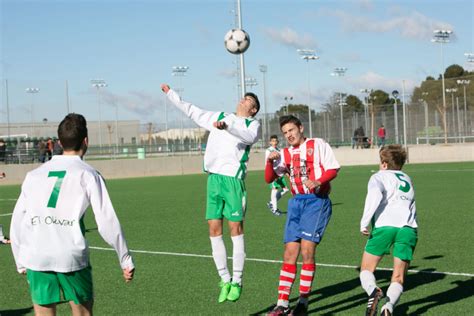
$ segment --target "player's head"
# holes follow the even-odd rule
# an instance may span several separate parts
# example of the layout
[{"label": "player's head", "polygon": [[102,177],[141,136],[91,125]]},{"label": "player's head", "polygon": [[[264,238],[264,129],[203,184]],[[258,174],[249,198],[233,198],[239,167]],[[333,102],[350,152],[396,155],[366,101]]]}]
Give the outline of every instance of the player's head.
[{"label": "player's head", "polygon": [[85,154],[87,147],[87,141],[88,133],[86,120],[83,115],[72,113],[66,116],[61,122],[58,127],[58,135],[61,145],[65,151],[78,151],[83,150],[83,154]]},{"label": "player's head", "polygon": [[270,137],[269,144],[273,147],[277,147],[279,143],[278,136],[276,135],[271,135]]},{"label": "player's head", "polygon": [[237,114],[238,116],[247,117],[252,117],[256,115],[259,111],[260,107],[260,104],[258,98],[255,94],[251,92],[247,92],[244,96],[240,101],[237,107]]},{"label": "player's head", "polygon": [[394,170],[401,170],[406,161],[407,155],[405,149],[400,145],[389,145],[381,148],[380,153],[379,151],[380,157],[381,169]]},{"label": "player's head", "polygon": [[289,115],[280,117],[280,128],[289,145],[294,146],[301,145],[304,141],[304,128],[300,120],[296,117],[292,115]]}]

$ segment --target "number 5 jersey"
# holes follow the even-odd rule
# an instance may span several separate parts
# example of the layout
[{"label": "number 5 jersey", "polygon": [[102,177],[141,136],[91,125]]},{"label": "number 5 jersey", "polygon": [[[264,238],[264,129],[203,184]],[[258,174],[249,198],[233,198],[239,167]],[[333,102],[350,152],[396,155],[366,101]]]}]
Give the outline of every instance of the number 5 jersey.
[{"label": "number 5 jersey", "polygon": [[415,198],[413,185],[410,177],[400,170],[381,170],[374,174],[370,179],[368,185],[368,192],[366,197],[364,211],[360,225],[361,231],[366,228],[372,223],[372,228],[385,226],[400,227],[407,226],[417,228]]}]

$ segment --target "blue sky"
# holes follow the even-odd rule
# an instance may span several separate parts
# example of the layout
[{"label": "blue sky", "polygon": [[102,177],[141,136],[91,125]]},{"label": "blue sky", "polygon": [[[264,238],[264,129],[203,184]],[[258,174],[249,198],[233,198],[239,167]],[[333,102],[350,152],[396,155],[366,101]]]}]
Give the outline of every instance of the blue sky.
[{"label": "blue sky", "polygon": [[[237,100],[235,69],[236,57],[225,50],[223,40],[225,33],[234,26],[234,0],[124,1],[118,0],[46,1],[0,0],[2,102],[0,108],[0,122],[6,122],[5,79],[8,79],[11,122],[25,122],[31,119],[30,107],[33,102],[35,119],[61,120],[66,111],[65,80],[68,80],[71,110],[85,115],[90,121],[98,118],[96,95],[90,84],[90,78],[104,78],[109,86],[103,90],[102,120],[115,119],[114,104],[118,105],[120,119],[136,119],[159,124],[164,121],[164,98],[158,86],[165,81],[173,87],[184,86],[184,98],[209,110],[234,111]],[[311,106],[317,110],[335,90],[359,95],[360,88],[401,90],[401,81],[405,80],[408,92],[428,75],[437,76],[441,69],[440,45],[429,42],[434,29],[451,28],[455,35],[452,42],[444,46],[444,62],[446,66],[454,63],[468,67],[464,53],[474,51],[474,0],[417,1],[362,1],[241,0],[243,27],[251,36],[251,46],[245,54],[246,75],[257,79],[258,85],[251,89],[263,100],[263,84],[258,65],[267,64],[267,110],[272,113],[280,107],[285,96],[293,96],[296,103],[308,103],[308,65],[310,70]],[[315,49],[320,59],[309,64],[300,59],[296,51],[299,47]],[[186,77],[172,77],[172,66],[189,66]],[[348,67],[345,78],[329,76],[335,67]],[[40,92],[33,96],[24,92],[27,87],[40,87]],[[177,113],[169,111],[171,119]]]}]

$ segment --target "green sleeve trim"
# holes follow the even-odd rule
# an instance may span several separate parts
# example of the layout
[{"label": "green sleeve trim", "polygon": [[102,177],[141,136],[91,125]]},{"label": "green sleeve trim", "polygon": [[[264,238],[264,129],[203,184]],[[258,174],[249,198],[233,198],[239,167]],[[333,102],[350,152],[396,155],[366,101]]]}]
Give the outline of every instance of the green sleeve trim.
[{"label": "green sleeve trim", "polygon": [[219,116],[217,120],[218,121],[222,120],[225,116],[225,114],[226,113],[222,112],[219,114]]}]

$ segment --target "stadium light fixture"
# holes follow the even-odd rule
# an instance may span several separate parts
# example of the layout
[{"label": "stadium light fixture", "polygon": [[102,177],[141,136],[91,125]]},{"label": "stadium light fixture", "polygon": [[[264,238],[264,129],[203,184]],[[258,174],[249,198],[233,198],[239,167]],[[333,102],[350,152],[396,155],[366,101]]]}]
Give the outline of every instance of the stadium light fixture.
[{"label": "stadium light fixture", "polygon": [[[343,143],[344,139],[344,124],[343,111],[343,107],[342,92],[340,92],[340,96],[339,100],[340,110],[341,130],[341,140]],[[346,67],[336,67],[331,75],[334,76],[341,77],[345,76],[347,69]]]},{"label": "stadium light fixture", "polygon": [[311,98],[310,77],[310,66],[309,61],[311,60],[315,60],[319,59],[319,57],[315,55],[315,51],[311,49],[297,49],[297,51],[301,57],[301,59],[305,60],[307,63],[307,74],[308,96],[308,109],[309,131],[309,137],[311,138],[313,137],[312,130],[312,121],[311,102]]},{"label": "stadium light fixture", "polygon": [[34,117],[34,95],[40,92],[40,89],[38,88],[27,88],[26,87],[25,92],[30,94],[31,96],[30,110],[31,126],[31,135],[33,135]]},{"label": "stadium light fixture", "polygon": [[293,99],[293,97],[291,96],[285,96],[284,99],[285,101],[286,115],[290,114],[289,113],[289,101],[290,103]]},{"label": "stadium light fixture", "polygon": [[443,103],[444,113],[445,117],[443,121],[444,127],[445,142],[447,145],[447,133],[446,110],[446,104],[445,85],[445,81],[444,74],[445,70],[444,67],[443,48],[443,44],[449,43],[450,42],[449,38],[453,32],[450,30],[434,30],[433,34],[434,32],[433,38],[431,41],[434,43],[439,43],[441,47],[441,57],[442,69],[441,73],[442,79],[442,89]]},{"label": "stadium light fixture", "polygon": [[468,63],[473,64],[474,64],[474,53],[465,53],[464,55],[466,56],[467,60]]},{"label": "stadium light fixture", "polygon": [[99,122],[99,145],[101,152],[102,150],[102,131],[101,124],[102,126],[101,113],[101,105],[100,90],[108,86],[104,79],[91,79],[90,82],[92,86],[92,87],[96,88],[96,93],[98,106]]},{"label": "stadium light fixture", "polygon": [[259,65],[259,69],[263,76],[263,88],[264,108],[264,112],[263,121],[264,125],[263,132],[263,137],[264,143],[267,139],[268,132],[267,119],[267,104],[266,85],[266,74],[268,70],[268,69],[267,65]]}]

